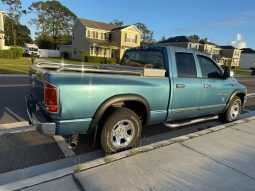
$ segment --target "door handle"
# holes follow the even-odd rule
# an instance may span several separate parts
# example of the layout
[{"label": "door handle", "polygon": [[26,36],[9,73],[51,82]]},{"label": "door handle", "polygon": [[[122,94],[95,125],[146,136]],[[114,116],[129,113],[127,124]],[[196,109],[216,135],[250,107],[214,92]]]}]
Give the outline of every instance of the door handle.
[{"label": "door handle", "polygon": [[204,88],[209,88],[213,86],[209,84],[204,84]]},{"label": "door handle", "polygon": [[185,88],[185,85],[183,84],[176,84],[176,88]]}]

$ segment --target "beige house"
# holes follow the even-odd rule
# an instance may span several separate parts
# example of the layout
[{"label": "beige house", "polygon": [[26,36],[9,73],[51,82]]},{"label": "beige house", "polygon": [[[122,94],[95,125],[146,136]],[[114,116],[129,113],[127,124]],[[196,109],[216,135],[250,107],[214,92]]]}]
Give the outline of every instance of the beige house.
[{"label": "beige house", "polygon": [[168,45],[180,47],[189,48],[201,51],[206,53],[210,55],[219,65],[234,66],[239,66],[239,65],[241,50],[231,46],[219,46],[206,40],[199,40],[184,36],[176,36],[163,41],[157,42],[159,43],[168,44]]},{"label": "beige house", "polygon": [[5,41],[4,36],[5,38],[4,29],[4,17],[3,19],[4,15],[4,12],[0,10],[0,50],[5,49]]},{"label": "beige house", "polygon": [[82,57],[81,53],[90,56],[113,58],[121,59],[126,49],[134,47],[140,46],[141,33],[134,25],[130,25],[121,27],[111,24],[104,23],[85,19],[78,19],[75,24],[72,31],[73,32],[71,45],[66,45],[60,46],[60,52],[66,52],[74,59],[81,59]]},{"label": "beige house", "polygon": [[221,46],[221,50],[220,54],[225,57],[230,58],[227,64],[229,66],[239,66],[240,59],[242,50],[236,48],[232,46]]}]

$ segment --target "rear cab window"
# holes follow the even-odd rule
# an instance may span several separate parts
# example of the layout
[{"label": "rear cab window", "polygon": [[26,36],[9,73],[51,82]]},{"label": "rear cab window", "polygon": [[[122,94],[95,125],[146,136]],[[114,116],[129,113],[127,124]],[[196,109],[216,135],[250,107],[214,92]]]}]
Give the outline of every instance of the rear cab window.
[{"label": "rear cab window", "polygon": [[165,69],[164,58],[163,51],[157,50],[150,50],[144,49],[146,50],[142,50],[136,49],[138,50],[130,50],[126,51],[125,55],[124,55],[122,60],[121,65],[130,66],[145,67],[150,68],[161,69]]},{"label": "rear cab window", "polygon": [[177,75],[177,77],[184,78],[197,78],[197,72],[195,60],[193,54],[191,53],[177,52],[175,55],[176,59]]}]

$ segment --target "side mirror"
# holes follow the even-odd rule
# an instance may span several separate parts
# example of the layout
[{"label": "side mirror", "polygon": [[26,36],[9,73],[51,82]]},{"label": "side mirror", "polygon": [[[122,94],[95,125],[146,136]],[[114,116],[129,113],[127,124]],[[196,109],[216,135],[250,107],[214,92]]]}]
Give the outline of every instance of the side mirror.
[{"label": "side mirror", "polygon": [[223,79],[226,79],[232,77],[230,78],[234,77],[234,71],[228,68],[226,70],[225,68],[223,75]]}]

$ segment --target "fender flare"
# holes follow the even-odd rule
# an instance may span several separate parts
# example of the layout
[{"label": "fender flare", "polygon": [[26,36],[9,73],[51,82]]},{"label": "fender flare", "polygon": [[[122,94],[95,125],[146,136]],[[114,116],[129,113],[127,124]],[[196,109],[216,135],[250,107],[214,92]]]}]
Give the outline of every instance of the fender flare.
[{"label": "fender flare", "polygon": [[226,106],[222,112],[223,113],[226,111],[229,106],[229,105],[231,101],[236,95],[240,94],[244,94],[244,99],[243,106],[245,102],[246,93],[247,93],[245,89],[238,89],[240,90],[235,90],[231,95],[229,98],[227,103]]},{"label": "fender flare", "polygon": [[145,106],[146,110],[146,117],[147,119],[145,125],[148,125],[150,122],[150,107],[148,101],[143,97],[139,95],[135,94],[120,94],[111,97],[106,100],[99,106],[94,115],[91,123],[88,130],[89,133],[93,133],[94,131],[95,135],[97,133],[98,125],[99,122],[101,118],[107,109],[115,103],[123,101],[137,101],[141,103]]}]

